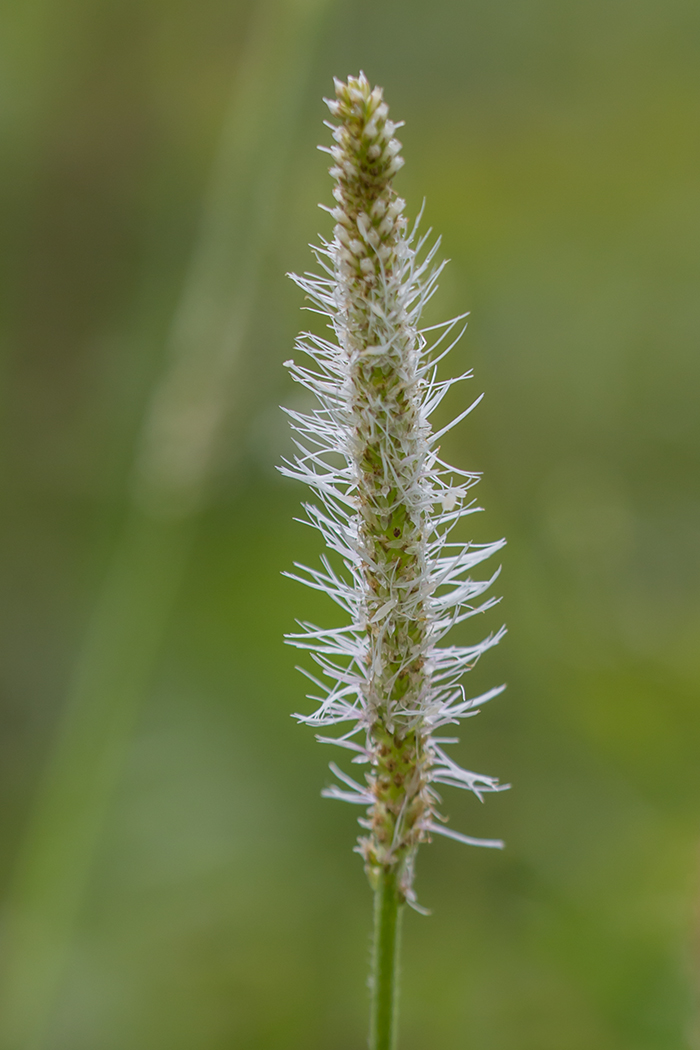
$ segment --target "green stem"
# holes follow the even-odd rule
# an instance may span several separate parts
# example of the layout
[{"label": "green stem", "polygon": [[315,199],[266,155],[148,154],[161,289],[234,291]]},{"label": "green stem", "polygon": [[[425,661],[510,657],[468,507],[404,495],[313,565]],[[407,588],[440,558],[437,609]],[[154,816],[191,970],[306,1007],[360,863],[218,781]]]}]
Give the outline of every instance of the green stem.
[{"label": "green stem", "polygon": [[375,893],[374,930],[371,976],[371,1008],[369,1046],[371,1050],[395,1050],[398,1025],[398,990],[400,935],[403,900],[400,895],[396,871],[390,868],[382,868]]}]

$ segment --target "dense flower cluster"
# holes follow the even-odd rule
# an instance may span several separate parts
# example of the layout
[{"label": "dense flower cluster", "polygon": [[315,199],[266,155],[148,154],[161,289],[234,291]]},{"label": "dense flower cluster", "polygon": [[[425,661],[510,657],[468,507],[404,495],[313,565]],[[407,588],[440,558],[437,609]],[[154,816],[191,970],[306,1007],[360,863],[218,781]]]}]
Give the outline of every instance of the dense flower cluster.
[{"label": "dense flower cluster", "polygon": [[433,265],[438,244],[418,261],[426,240],[407,230],[403,202],[392,188],[392,178],[403,162],[382,92],[361,76],[336,83],[336,98],[327,102],[338,124],[333,126],[334,239],[314,250],[323,273],[292,277],[329,321],[332,340],[303,332],[296,345],[314,365],[286,362],[294,379],[315,394],[319,407],[307,414],[289,410],[299,454],[281,470],[315,489],[320,505],[306,504],[306,512],[344,568],[323,556],[321,569],[303,568],[293,577],[329,595],[350,617],[346,626],[327,630],[305,623],[288,640],[297,647],[311,650],[322,677],[309,676],[319,689],[317,711],[296,718],[317,727],[348,726],[341,736],[318,738],[353,752],[353,762],[369,764],[364,784],[332,765],[339,782],[323,794],[368,807],[360,822],[368,833],[358,841],[371,882],[382,868],[396,871],[404,898],[414,905],[413,864],[417,846],[436,832],[471,844],[500,847],[500,841],[475,839],[447,828],[437,810],[437,784],[467,788],[477,795],[501,789],[496,779],[464,770],[445,751],[441,729],[473,714],[503,686],[469,700],[459,679],[483,653],[499,641],[504,629],[471,646],[441,645],[450,628],[493,605],[496,598],[474,603],[494,580],[472,581],[470,571],[501,548],[504,541],[483,545],[449,542],[454,523],[478,509],[466,495],[479,476],[451,468],[438,457],[440,437],[473,409],[479,398],[440,432],[433,434],[428,420],[452,385],[471,374],[438,382],[437,364],[452,346],[443,347],[464,317],[434,327],[435,341],[431,347],[419,325],[422,308],[433,293],[442,267]]}]

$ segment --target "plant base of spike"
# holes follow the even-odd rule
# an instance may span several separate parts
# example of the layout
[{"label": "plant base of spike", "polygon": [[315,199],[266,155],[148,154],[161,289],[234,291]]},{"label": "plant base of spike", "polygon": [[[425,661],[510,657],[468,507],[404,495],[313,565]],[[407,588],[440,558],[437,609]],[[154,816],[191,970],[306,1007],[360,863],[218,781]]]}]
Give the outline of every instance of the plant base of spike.
[{"label": "plant base of spike", "polygon": [[392,868],[382,868],[375,888],[374,935],[370,980],[371,994],[371,1004],[369,1050],[395,1050],[397,1043],[398,1017],[398,988],[401,923],[404,904],[396,871]]}]

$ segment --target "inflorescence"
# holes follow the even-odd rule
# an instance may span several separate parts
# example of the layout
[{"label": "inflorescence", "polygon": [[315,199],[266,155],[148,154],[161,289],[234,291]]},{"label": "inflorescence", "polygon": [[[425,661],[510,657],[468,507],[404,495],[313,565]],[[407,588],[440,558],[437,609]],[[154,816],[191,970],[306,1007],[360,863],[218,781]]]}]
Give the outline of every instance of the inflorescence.
[{"label": "inflorescence", "polygon": [[382,92],[362,75],[335,82],[336,99],[326,101],[334,119],[331,175],[335,179],[334,238],[313,249],[323,274],[291,275],[318,311],[327,317],[333,339],[302,332],[295,347],[314,363],[312,368],[286,361],[294,379],[314,394],[319,406],[307,414],[289,410],[298,453],[281,471],[313,487],[321,505],[305,504],[308,519],[342,563],[342,569],[324,555],[320,569],[297,566],[302,575],[288,574],[331,597],[350,618],[345,626],[326,630],[305,622],[287,641],[312,653],[322,677],[306,673],[321,693],[310,697],[320,704],[312,714],[294,716],[313,727],[347,726],[341,736],[317,738],[352,752],[352,762],[370,766],[362,784],[331,763],[338,782],[322,794],[368,807],[358,847],[373,885],[382,868],[396,873],[403,897],[416,907],[412,883],[416,848],[435,832],[474,845],[501,847],[501,841],[476,839],[444,826],[435,785],[451,785],[482,794],[504,789],[495,778],[463,770],[443,749],[455,740],[438,735],[503,690],[503,685],[469,700],[459,679],[484,652],[498,643],[505,628],[472,646],[441,645],[452,627],[494,605],[497,598],[475,603],[497,577],[475,582],[468,573],[505,544],[450,543],[449,536],[457,521],[480,509],[466,496],[480,476],[450,467],[439,458],[438,441],[478,404],[479,398],[436,434],[428,420],[452,385],[472,375],[437,381],[437,365],[460,337],[445,345],[466,314],[426,330],[419,327],[421,312],[435,290],[443,264],[434,264],[439,241],[419,260],[427,238],[407,229],[403,201],[392,188],[392,179],[404,162]]}]

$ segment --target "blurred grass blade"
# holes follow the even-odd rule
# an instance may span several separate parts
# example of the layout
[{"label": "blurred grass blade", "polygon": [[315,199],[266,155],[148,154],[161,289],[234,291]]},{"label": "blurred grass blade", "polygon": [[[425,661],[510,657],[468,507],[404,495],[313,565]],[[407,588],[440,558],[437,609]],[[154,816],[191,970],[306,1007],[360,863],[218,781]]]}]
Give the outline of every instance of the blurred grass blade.
[{"label": "blurred grass blade", "polygon": [[136,456],[132,497],[127,523],[97,604],[78,660],[66,707],[29,824],[6,910],[0,1046],[5,1050],[42,1050],[50,1039],[52,1019],[69,957],[73,933],[99,841],[100,832],[139,706],[148,688],[186,560],[197,512],[202,503],[220,424],[233,405],[232,381],[243,338],[251,322],[262,263],[274,232],[277,203],[305,86],[313,45],[328,0],[277,0],[254,5],[255,21],[239,73],[203,213],[202,226],[170,337],[166,370],[153,395]]}]

